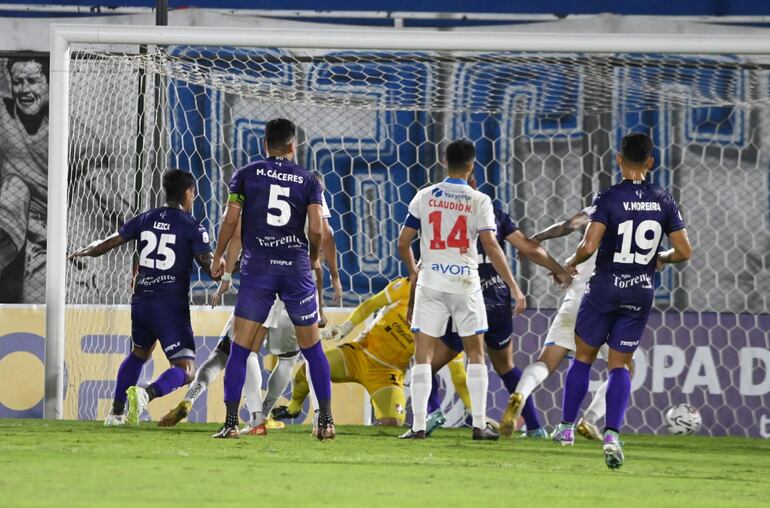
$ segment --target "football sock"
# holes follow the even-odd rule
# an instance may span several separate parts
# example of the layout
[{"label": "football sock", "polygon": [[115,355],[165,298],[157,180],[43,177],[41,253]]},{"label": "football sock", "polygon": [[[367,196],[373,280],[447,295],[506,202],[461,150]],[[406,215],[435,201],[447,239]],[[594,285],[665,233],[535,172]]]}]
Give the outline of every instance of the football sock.
[{"label": "football sock", "polygon": [[606,411],[606,398],[605,400],[609,380],[605,380],[595,392],[589,406],[584,414],[584,418],[591,423],[594,423],[604,416]]},{"label": "football sock", "polygon": [[313,386],[313,381],[311,376],[310,378],[310,373],[309,368],[307,362],[305,362],[304,367],[305,374],[305,378],[307,381],[309,390],[308,393],[311,403],[311,407],[314,408],[316,415],[317,420],[317,414],[319,410],[319,405],[315,390]]},{"label": "football sock", "polygon": [[486,404],[488,388],[488,369],[484,362],[479,364],[468,364],[467,369],[467,383],[471,401],[471,411],[473,423],[473,427],[480,429],[486,429]]},{"label": "football sock", "polygon": [[471,412],[472,403],[467,384],[467,375],[463,355],[457,355],[454,359],[450,361],[448,365],[453,385],[458,396],[462,400],[467,412]]},{"label": "football sock", "polygon": [[300,352],[297,352],[291,356],[278,356],[278,362],[269,376],[267,387],[267,391],[264,398],[262,412],[265,415],[269,415],[279,398],[284,392],[289,384],[293,368],[297,361]]},{"label": "football sock", "polygon": [[[247,407],[252,416],[252,425],[255,426],[262,423],[262,393],[261,389],[262,385],[262,373],[257,352],[251,352],[247,359],[247,364],[246,375],[244,384],[245,402]],[[254,417],[255,412],[258,416]]]},{"label": "football sock", "polygon": [[149,400],[166,395],[171,392],[184,385],[186,375],[184,369],[176,366],[172,366],[161,374],[147,389]]},{"label": "football sock", "polygon": [[226,404],[230,404],[228,407],[228,416],[232,411],[232,404],[236,405],[234,413],[237,415],[246,375],[248,357],[251,351],[233,342],[231,346],[230,354],[226,365],[224,377],[224,400]]},{"label": "football sock", "polygon": [[438,376],[434,375],[432,378],[431,388],[428,400],[427,413],[428,415],[440,409],[441,406],[439,396],[439,390],[440,380]]},{"label": "football sock", "polygon": [[131,352],[126,357],[121,364],[118,370],[113,405],[113,414],[124,414],[127,397],[126,392],[128,388],[137,384],[143,366],[145,362],[137,356]]},{"label": "football sock", "polygon": [[572,363],[565,379],[564,387],[563,404],[562,423],[570,424],[574,424],[578,412],[588,390],[590,376],[591,364],[582,362],[576,359]]},{"label": "football sock", "polygon": [[326,413],[331,410],[331,384],[330,369],[328,361],[323,351],[320,341],[308,348],[301,348],[302,353],[306,360],[312,387],[318,400],[318,406],[319,411]]},{"label": "football sock", "polygon": [[291,414],[302,411],[302,406],[310,391],[309,384],[307,378],[305,365],[301,365],[298,369],[294,376],[291,396],[291,400],[288,405],[288,409]]},{"label": "football sock", "polygon": [[618,432],[623,422],[631,387],[631,378],[628,370],[622,367],[610,370],[607,383],[606,402],[606,428]]},{"label": "football sock", "polygon": [[412,431],[426,431],[426,413],[430,394],[432,373],[430,364],[415,364],[412,369],[411,386],[411,397],[413,416],[413,420]]},{"label": "football sock", "polygon": [[527,400],[533,391],[549,376],[549,370],[545,363],[539,361],[529,365],[522,371],[520,379],[514,391],[515,392],[522,393]]},{"label": "football sock", "polygon": [[197,370],[194,380],[190,385],[184,397],[185,400],[193,403],[207,388],[225,367],[228,357],[222,352],[217,349],[215,349],[201,366]]},{"label": "football sock", "polygon": [[[527,430],[530,431],[540,428],[541,424],[532,397],[528,397],[525,401],[524,407],[522,411],[522,415],[525,421]],[[500,376],[509,393],[514,393],[522,374],[521,370],[515,367],[512,370]]]}]

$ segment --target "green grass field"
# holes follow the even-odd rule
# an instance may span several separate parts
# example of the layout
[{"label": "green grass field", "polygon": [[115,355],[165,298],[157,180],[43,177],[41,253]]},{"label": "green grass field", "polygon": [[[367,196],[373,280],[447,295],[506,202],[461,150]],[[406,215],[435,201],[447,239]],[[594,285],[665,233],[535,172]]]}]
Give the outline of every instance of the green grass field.
[{"label": "green grass field", "polygon": [[623,508],[661,506],[770,506],[770,441],[730,438],[625,436],[627,463],[619,472],[606,469],[598,442],[580,441],[566,450],[549,442],[502,441],[495,443],[470,441],[468,430],[438,430],[433,438],[422,442],[397,441],[398,429],[339,427],[337,440],[320,444],[309,436],[309,427],[295,426],[260,437],[223,441],[210,439],[214,425],[182,424],[174,429],[161,429],[146,423],[140,428],[103,428],[99,422],[53,422],[37,420],[0,420],[0,507],[225,506],[324,507],[439,507],[614,506]]}]

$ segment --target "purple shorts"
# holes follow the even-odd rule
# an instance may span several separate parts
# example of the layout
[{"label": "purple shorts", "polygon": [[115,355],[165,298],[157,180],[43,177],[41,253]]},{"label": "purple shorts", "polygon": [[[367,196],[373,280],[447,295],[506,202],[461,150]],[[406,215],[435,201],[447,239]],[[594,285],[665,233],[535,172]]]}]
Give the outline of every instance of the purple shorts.
[{"label": "purple shorts", "polygon": [[[637,349],[644,331],[651,309],[655,290],[636,290],[631,294],[623,294],[624,290],[616,289],[596,295],[606,300],[601,302],[595,302],[586,294],[582,299],[577,316],[575,330],[576,335],[589,345],[597,348],[606,343],[610,348],[623,353],[631,353]],[[611,303],[610,308],[601,305]]]},{"label": "purple shorts", "polygon": [[[484,340],[488,348],[496,350],[501,350],[506,348],[511,341],[513,333],[513,317],[512,310],[510,305],[496,307],[487,307],[488,330],[484,335]],[[449,348],[459,353],[464,350],[462,340],[457,333],[452,331],[452,322],[450,318],[448,325],[446,334],[439,339]]]},{"label": "purple shorts", "polygon": [[286,277],[271,275],[261,275],[241,276],[239,291],[234,313],[236,317],[259,323],[265,322],[277,296],[284,302],[288,314],[293,324],[297,326],[308,326],[317,322],[319,317],[315,283],[309,273],[305,275],[298,275],[294,277]]},{"label": "purple shorts", "polygon": [[195,344],[193,332],[191,325],[189,304],[186,298],[176,303],[171,302],[172,298],[134,298],[131,307],[132,333],[132,341],[136,346],[149,350],[157,340],[161,345],[166,356],[169,360],[183,358],[195,358]]}]

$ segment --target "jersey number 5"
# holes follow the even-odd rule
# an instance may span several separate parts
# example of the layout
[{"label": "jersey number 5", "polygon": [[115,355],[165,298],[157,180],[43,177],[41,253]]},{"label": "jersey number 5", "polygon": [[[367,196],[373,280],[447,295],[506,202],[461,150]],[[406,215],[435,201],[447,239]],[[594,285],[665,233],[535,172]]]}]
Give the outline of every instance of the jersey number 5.
[{"label": "jersey number 5", "polygon": [[267,224],[273,226],[284,226],[289,222],[291,215],[291,208],[288,202],[280,198],[287,198],[290,194],[290,188],[272,184],[270,188],[268,204]]},{"label": "jersey number 5", "polygon": [[[161,234],[159,239],[153,231],[141,231],[140,242],[146,242],[145,246],[141,249],[139,259],[139,265],[148,268],[162,270],[167,270],[173,267],[175,260],[175,251],[168,246],[175,245],[176,235],[172,234]],[[155,259],[148,257],[155,252],[161,259]]]},{"label": "jersey number 5", "polygon": [[459,215],[446,240],[443,240],[441,228],[442,222],[442,211],[435,211],[428,215],[429,221],[433,228],[433,237],[430,242],[430,250],[443,250],[447,248],[458,248],[462,254],[467,253],[469,246],[469,242],[467,232],[467,215]]},{"label": "jersey number 5", "polygon": [[[662,233],[661,225],[657,221],[651,220],[646,220],[639,223],[634,234],[634,226],[632,220],[627,220],[618,225],[618,235],[622,238],[621,251],[614,253],[613,262],[626,264],[635,263],[642,265],[647,265],[652,259],[657,251]],[[632,253],[632,236],[635,241],[636,245],[641,252]],[[652,238],[647,237],[650,232],[652,233]]]}]

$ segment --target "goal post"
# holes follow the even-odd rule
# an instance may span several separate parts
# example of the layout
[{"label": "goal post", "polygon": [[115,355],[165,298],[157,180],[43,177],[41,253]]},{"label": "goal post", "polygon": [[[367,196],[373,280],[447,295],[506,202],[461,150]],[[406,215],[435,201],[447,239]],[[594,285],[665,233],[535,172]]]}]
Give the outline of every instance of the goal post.
[{"label": "goal post", "polygon": [[[720,412],[727,402],[717,402],[710,374],[718,368],[700,348],[708,345],[694,334],[692,348],[675,342],[685,329],[700,330],[710,341],[735,332],[717,313],[751,316],[735,345],[720,343],[719,355],[735,356],[725,376],[736,383],[744,362],[731,352],[760,346],[755,337],[766,325],[770,276],[760,259],[767,237],[767,178],[759,183],[768,166],[770,38],[740,33],[729,37],[677,34],[572,34],[401,30],[253,29],[77,25],[55,25],[51,27],[49,170],[46,302],[45,417],[99,414],[97,403],[76,412],[65,410],[66,368],[68,320],[89,319],[99,323],[99,333],[84,329],[79,347],[116,355],[122,350],[105,344],[125,331],[128,294],[119,271],[126,256],[116,255],[86,274],[95,282],[74,281],[65,258],[74,241],[92,240],[136,211],[119,205],[105,212],[83,207],[87,218],[72,231],[73,202],[86,202],[92,182],[74,184],[69,179],[83,171],[145,171],[121,147],[128,144],[128,132],[136,132],[137,109],[126,89],[138,70],[164,78],[167,101],[160,105],[163,137],[146,164],[156,160],[191,170],[208,194],[196,203],[196,215],[214,232],[229,170],[257,154],[264,117],[282,113],[299,122],[300,162],[324,175],[333,212],[348,306],[380,290],[385,280],[401,272],[393,249],[387,245],[397,230],[405,204],[417,188],[440,175],[441,148],[450,138],[464,136],[480,144],[480,186],[507,207],[528,236],[584,207],[592,194],[617,178],[612,154],[620,132],[646,128],[657,144],[655,181],[688,198],[682,211],[704,256],[682,269],[664,271],[650,332],[660,346],[639,364],[646,377],[634,377],[641,408],[633,429],[652,433],[661,427],[649,407],[687,400]],[[511,258],[533,310],[516,321],[523,349],[531,356],[538,350],[559,299],[541,268]],[[741,225],[731,234],[760,229],[749,254],[739,252],[742,271],[730,279],[730,260],[709,245],[708,234],[722,235],[720,219],[687,208],[719,201],[713,194],[727,187],[738,200],[727,207]],[[559,259],[575,248],[576,237],[543,244]],[[90,145],[95,132],[115,130],[103,154]],[[160,189],[147,177],[140,191],[148,203],[158,203]],[[672,379],[694,389],[681,395],[661,395]],[[198,304],[212,285],[196,277],[193,300]],[[122,180],[101,191],[116,196],[134,189]],[[556,404],[555,385],[548,385],[538,402]],[[80,157],[88,160],[90,170],[71,169]],[[107,385],[88,385],[98,401]],[[699,189],[695,169],[704,171],[706,185]],[[745,403],[749,390],[728,396]],[[141,45],[156,48],[144,54],[134,50]],[[140,115],[148,127],[156,116]],[[112,357],[95,368],[115,365]],[[516,356],[522,368],[531,358]],[[756,271],[754,283],[743,272]],[[150,178],[163,168],[148,168]]]}]

